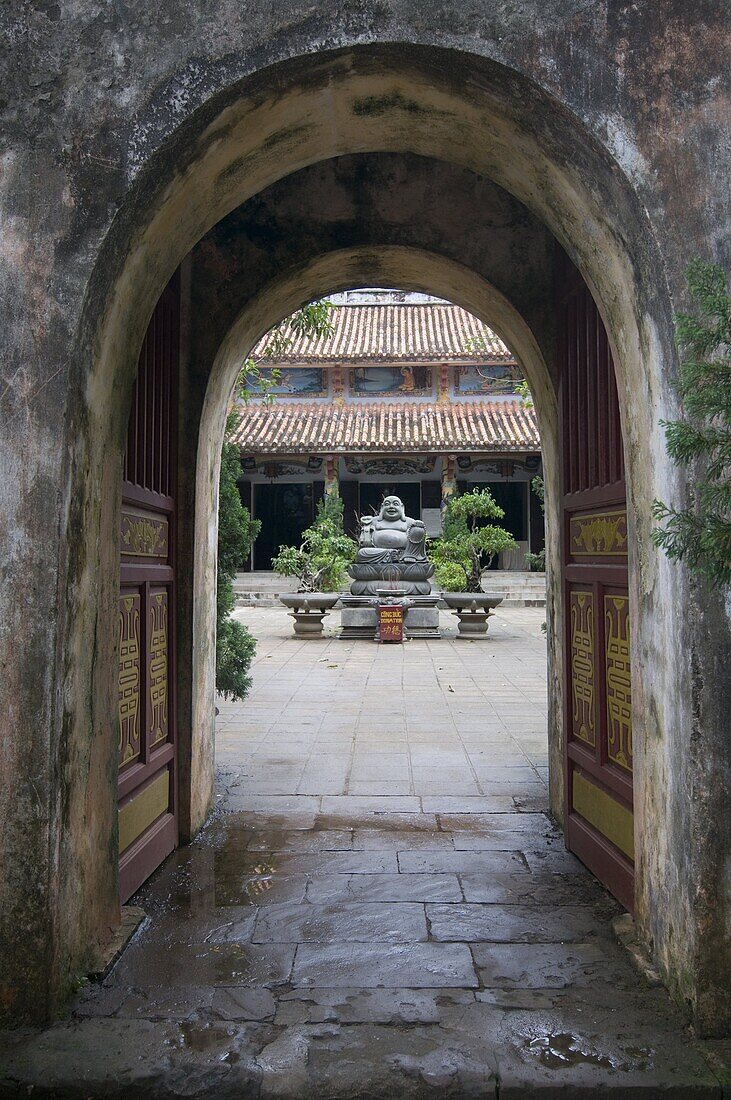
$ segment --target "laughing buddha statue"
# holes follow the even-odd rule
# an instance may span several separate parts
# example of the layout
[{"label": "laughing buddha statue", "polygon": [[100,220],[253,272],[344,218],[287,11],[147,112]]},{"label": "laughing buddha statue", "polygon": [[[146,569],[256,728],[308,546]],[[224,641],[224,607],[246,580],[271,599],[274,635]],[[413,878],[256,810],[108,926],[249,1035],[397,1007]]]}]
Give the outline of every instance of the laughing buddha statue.
[{"label": "laughing buddha statue", "polygon": [[403,502],[397,496],[387,496],[376,515],[361,517],[361,529],[356,562],[348,569],[353,581],[351,592],[353,596],[368,595],[374,596],[393,588],[406,595],[428,595],[431,590],[430,578],[435,570],[426,555],[426,529],[423,522],[406,516]]}]

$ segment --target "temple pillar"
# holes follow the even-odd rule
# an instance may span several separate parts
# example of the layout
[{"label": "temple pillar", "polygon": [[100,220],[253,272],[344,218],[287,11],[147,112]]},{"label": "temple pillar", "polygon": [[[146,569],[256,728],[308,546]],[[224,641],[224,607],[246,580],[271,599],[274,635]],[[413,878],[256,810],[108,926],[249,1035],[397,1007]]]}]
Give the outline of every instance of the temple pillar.
[{"label": "temple pillar", "polygon": [[447,403],[451,401],[450,389],[451,383],[451,366],[447,364],[441,364],[438,369],[437,374],[437,397],[438,403]]},{"label": "temple pillar", "polygon": [[441,514],[443,523],[449,499],[457,492],[456,463],[456,455],[450,455],[443,458],[442,467],[441,490]]},{"label": "temple pillar", "polygon": [[337,456],[330,455],[325,457],[324,465],[325,477],[324,492],[326,496],[339,496],[339,465]]}]

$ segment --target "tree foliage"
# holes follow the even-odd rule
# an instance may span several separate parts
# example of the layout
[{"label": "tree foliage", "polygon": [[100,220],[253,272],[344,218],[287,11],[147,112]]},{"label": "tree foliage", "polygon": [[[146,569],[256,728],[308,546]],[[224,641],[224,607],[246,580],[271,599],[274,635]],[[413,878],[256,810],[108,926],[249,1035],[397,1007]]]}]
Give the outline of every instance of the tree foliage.
[{"label": "tree foliage", "polygon": [[[221,457],[221,473],[219,487],[219,526],[218,549],[216,662],[216,688],[225,698],[244,699],[251,686],[249,670],[255,651],[255,641],[245,626],[232,618],[235,600],[232,582],[236,573],[248,556],[261,526],[260,521],[254,521],[241,502],[237,484],[241,471],[238,449],[233,443],[224,442]],[[281,377],[277,368],[265,370],[262,364],[281,356],[292,344],[295,336],[302,334],[312,337],[327,335],[331,330],[330,314],[332,307],[330,302],[321,301],[307,304],[272,329],[265,342],[263,356],[258,360],[247,358],[237,381],[235,396],[245,403],[254,396],[269,402],[274,400],[273,391]],[[234,410],[227,419],[226,437],[227,441],[236,426],[238,418]]]},{"label": "tree foliage", "polygon": [[683,419],[663,423],[668,453],[677,465],[684,467],[694,466],[698,472],[693,505],[680,510],[656,499],[652,515],[662,524],[653,531],[653,539],[671,559],[684,561],[696,572],[706,576],[715,587],[731,583],[731,308],[725,272],[718,266],[696,260],[687,268],[688,283],[695,306],[694,314],[677,314],[676,333],[682,356],[678,389],[683,405]]},{"label": "tree foliage", "polygon": [[[529,571],[536,572],[544,572],[546,565],[546,550],[544,548],[536,553],[526,553],[525,558]],[[544,478],[540,475],[535,475],[531,481],[531,488],[534,494],[539,500],[541,511],[545,514],[545,485]]]},{"label": "tree foliage", "polygon": [[519,397],[520,396],[526,408],[534,408],[534,403],[533,398],[527,381],[524,377],[516,383],[515,390]]},{"label": "tree foliage", "polygon": [[327,494],[318,504],[315,521],[304,533],[299,547],[280,546],[279,552],[272,562],[272,568],[280,575],[297,577],[299,583],[298,592],[338,592],[345,583],[347,566],[355,560],[358,544],[344,533],[343,500],[336,494]]},{"label": "tree foliage", "polygon": [[218,561],[219,572],[232,579],[248,557],[252,546],[261,528],[261,522],[252,519],[248,510],[242,503],[238,487],[238,480],[241,475],[241,464],[238,449],[234,443],[225,442],[222,448],[219,490]]},{"label": "tree foliage", "polygon": [[541,511],[545,514],[545,485],[544,478],[540,475],[535,475],[531,481],[531,489],[540,502]]},{"label": "tree foliage", "polygon": [[250,689],[251,681],[248,671],[255,652],[255,641],[245,626],[231,617],[235,602],[232,582],[237,570],[247,558],[261,525],[259,521],[252,520],[248,511],[242,504],[237,483],[241,468],[238,450],[234,444],[226,442],[222,448],[219,496],[216,662],[216,690],[226,698],[244,699]]},{"label": "tree foliage", "polygon": [[429,555],[434,563],[437,583],[446,591],[482,592],[482,578],[495,556],[502,551],[515,549],[517,545],[510,532],[485,520],[503,519],[504,513],[487,488],[452,497],[447,504],[442,538],[430,542]]}]

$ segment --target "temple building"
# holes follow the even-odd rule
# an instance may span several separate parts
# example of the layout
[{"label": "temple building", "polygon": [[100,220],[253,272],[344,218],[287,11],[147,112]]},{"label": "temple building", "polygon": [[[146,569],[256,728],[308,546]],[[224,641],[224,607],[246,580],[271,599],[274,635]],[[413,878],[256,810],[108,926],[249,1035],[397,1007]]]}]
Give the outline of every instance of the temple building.
[{"label": "temple building", "polygon": [[275,401],[253,400],[241,408],[241,419],[232,438],[240,449],[242,468],[240,487],[244,503],[263,524],[247,568],[267,571],[280,544],[297,544],[324,492],[338,492],[343,498],[346,527],[352,534],[358,530],[358,516],[376,511],[387,494],[400,496],[410,516],[421,517],[432,537],[440,533],[443,504],[452,493],[486,485],[505,512],[504,523],[519,544],[519,550],[504,555],[495,568],[524,569],[526,551],[538,552],[544,545],[543,515],[530,481],[541,472],[540,443],[534,410],[517,392],[524,376],[511,352],[489,327],[457,305],[424,295],[390,291],[351,291],[333,298],[330,335],[314,339],[290,331],[287,350],[276,358],[263,359],[267,337],[251,353],[272,385]]}]

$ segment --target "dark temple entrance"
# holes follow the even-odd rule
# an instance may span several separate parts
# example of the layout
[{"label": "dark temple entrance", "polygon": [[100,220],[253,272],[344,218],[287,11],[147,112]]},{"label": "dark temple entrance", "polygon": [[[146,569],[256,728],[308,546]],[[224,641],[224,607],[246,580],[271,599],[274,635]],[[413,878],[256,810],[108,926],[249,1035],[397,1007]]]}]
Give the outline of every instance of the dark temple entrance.
[{"label": "dark temple entrance", "polygon": [[416,516],[421,516],[421,487],[419,482],[366,483],[362,482],[359,487],[360,503],[360,515],[367,515],[379,510],[383,500],[386,496],[393,495],[400,497],[404,504],[407,515]]},{"label": "dark temple entrance", "polygon": [[254,569],[259,570],[271,570],[273,560],[281,545],[299,546],[304,531],[313,521],[318,500],[323,496],[324,482],[308,483],[279,483],[254,485],[254,517],[263,521],[261,530],[254,547]]}]

